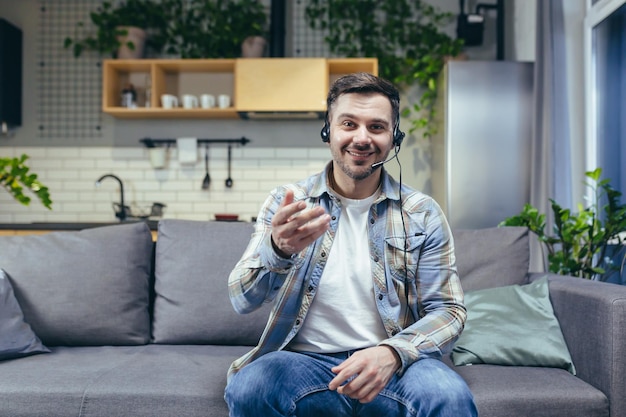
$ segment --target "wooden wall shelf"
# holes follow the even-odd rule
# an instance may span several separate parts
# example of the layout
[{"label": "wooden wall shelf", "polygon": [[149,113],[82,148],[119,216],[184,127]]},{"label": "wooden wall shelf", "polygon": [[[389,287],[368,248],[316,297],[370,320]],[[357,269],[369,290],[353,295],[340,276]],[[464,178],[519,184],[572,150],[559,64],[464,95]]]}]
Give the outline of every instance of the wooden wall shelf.
[{"label": "wooden wall shelf", "polygon": [[[362,71],[378,75],[378,63],[376,58],[355,58],[335,59],[313,58],[270,58],[252,59],[243,58],[239,59],[177,59],[103,60],[102,111],[117,118],[132,119],[235,119],[246,116],[246,112],[291,112],[290,118],[294,119],[293,112],[324,114],[325,108],[325,99],[330,83],[340,75]],[[192,94],[198,97],[203,94],[221,95],[230,95],[232,104],[229,108],[204,108],[185,109],[181,107],[166,109],[161,106],[161,94],[173,94],[179,98],[184,94]],[[137,108],[121,107],[121,92],[129,84],[133,84],[137,93]],[[152,92],[146,104],[146,89]]]}]

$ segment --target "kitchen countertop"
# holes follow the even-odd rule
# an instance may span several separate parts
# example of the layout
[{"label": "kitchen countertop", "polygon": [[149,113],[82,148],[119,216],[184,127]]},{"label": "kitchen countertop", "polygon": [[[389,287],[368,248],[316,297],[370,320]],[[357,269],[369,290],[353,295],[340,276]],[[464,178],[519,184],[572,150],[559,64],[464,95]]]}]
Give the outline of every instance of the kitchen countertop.
[{"label": "kitchen countertop", "polygon": [[69,231],[80,230],[98,227],[113,225],[134,223],[141,222],[145,222],[149,227],[153,231],[157,230],[158,224],[158,220],[130,220],[123,222],[118,222],[114,221],[108,222],[43,222],[21,223],[0,223],[0,230],[32,230]]}]

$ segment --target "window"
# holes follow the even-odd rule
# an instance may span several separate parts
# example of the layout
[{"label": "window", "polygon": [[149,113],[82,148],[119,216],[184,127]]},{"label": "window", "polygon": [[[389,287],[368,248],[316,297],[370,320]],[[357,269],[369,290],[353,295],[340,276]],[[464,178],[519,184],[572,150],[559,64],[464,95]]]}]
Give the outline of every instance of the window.
[{"label": "window", "polygon": [[588,169],[603,168],[603,178],[609,178],[612,186],[626,196],[626,1],[600,2],[601,6],[593,5],[588,12],[586,29],[588,33],[587,70],[587,145]]}]

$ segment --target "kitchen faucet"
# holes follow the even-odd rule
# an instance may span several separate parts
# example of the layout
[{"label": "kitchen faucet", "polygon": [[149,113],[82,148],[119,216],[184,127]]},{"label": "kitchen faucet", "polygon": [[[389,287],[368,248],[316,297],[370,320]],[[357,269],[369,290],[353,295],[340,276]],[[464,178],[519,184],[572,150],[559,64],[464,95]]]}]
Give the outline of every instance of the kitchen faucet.
[{"label": "kitchen faucet", "polygon": [[127,215],[126,211],[126,207],[124,203],[124,192],[123,183],[121,179],[117,176],[113,174],[105,174],[98,179],[95,184],[96,186],[100,186],[102,180],[108,177],[115,179],[119,183],[120,189],[120,203],[119,210],[115,210],[115,215],[121,222],[125,220]]}]

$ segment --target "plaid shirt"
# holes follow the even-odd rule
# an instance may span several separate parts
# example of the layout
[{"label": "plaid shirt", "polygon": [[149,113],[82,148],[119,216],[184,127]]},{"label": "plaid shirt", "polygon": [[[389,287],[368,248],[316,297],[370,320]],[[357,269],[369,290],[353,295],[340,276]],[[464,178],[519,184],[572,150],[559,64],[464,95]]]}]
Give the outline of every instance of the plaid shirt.
[{"label": "plaid shirt", "polygon": [[[456,269],[453,239],[443,212],[433,199],[404,185],[399,193],[399,185],[383,168],[381,194],[369,210],[368,227],[372,280],[378,311],[388,335],[380,344],[392,347],[401,359],[400,375],[414,362],[424,357],[439,358],[450,348],[462,330],[466,317],[462,290]],[[341,213],[341,205],[328,184],[328,175],[332,161],[324,171],[298,183],[283,186],[273,190],[261,209],[252,238],[242,257],[230,274],[228,284],[231,301],[236,311],[243,314],[255,310],[265,302],[273,302],[273,307],[258,346],[234,362],[229,371],[230,375],[264,354],[285,348],[300,328],[314,297],[336,233]],[[307,200],[309,204],[321,205],[331,216],[330,229],[306,249],[288,259],[277,256],[271,245],[271,220],[288,189],[294,192],[294,200]],[[363,259],[351,259],[346,262],[362,262],[367,260],[364,253]]]}]

